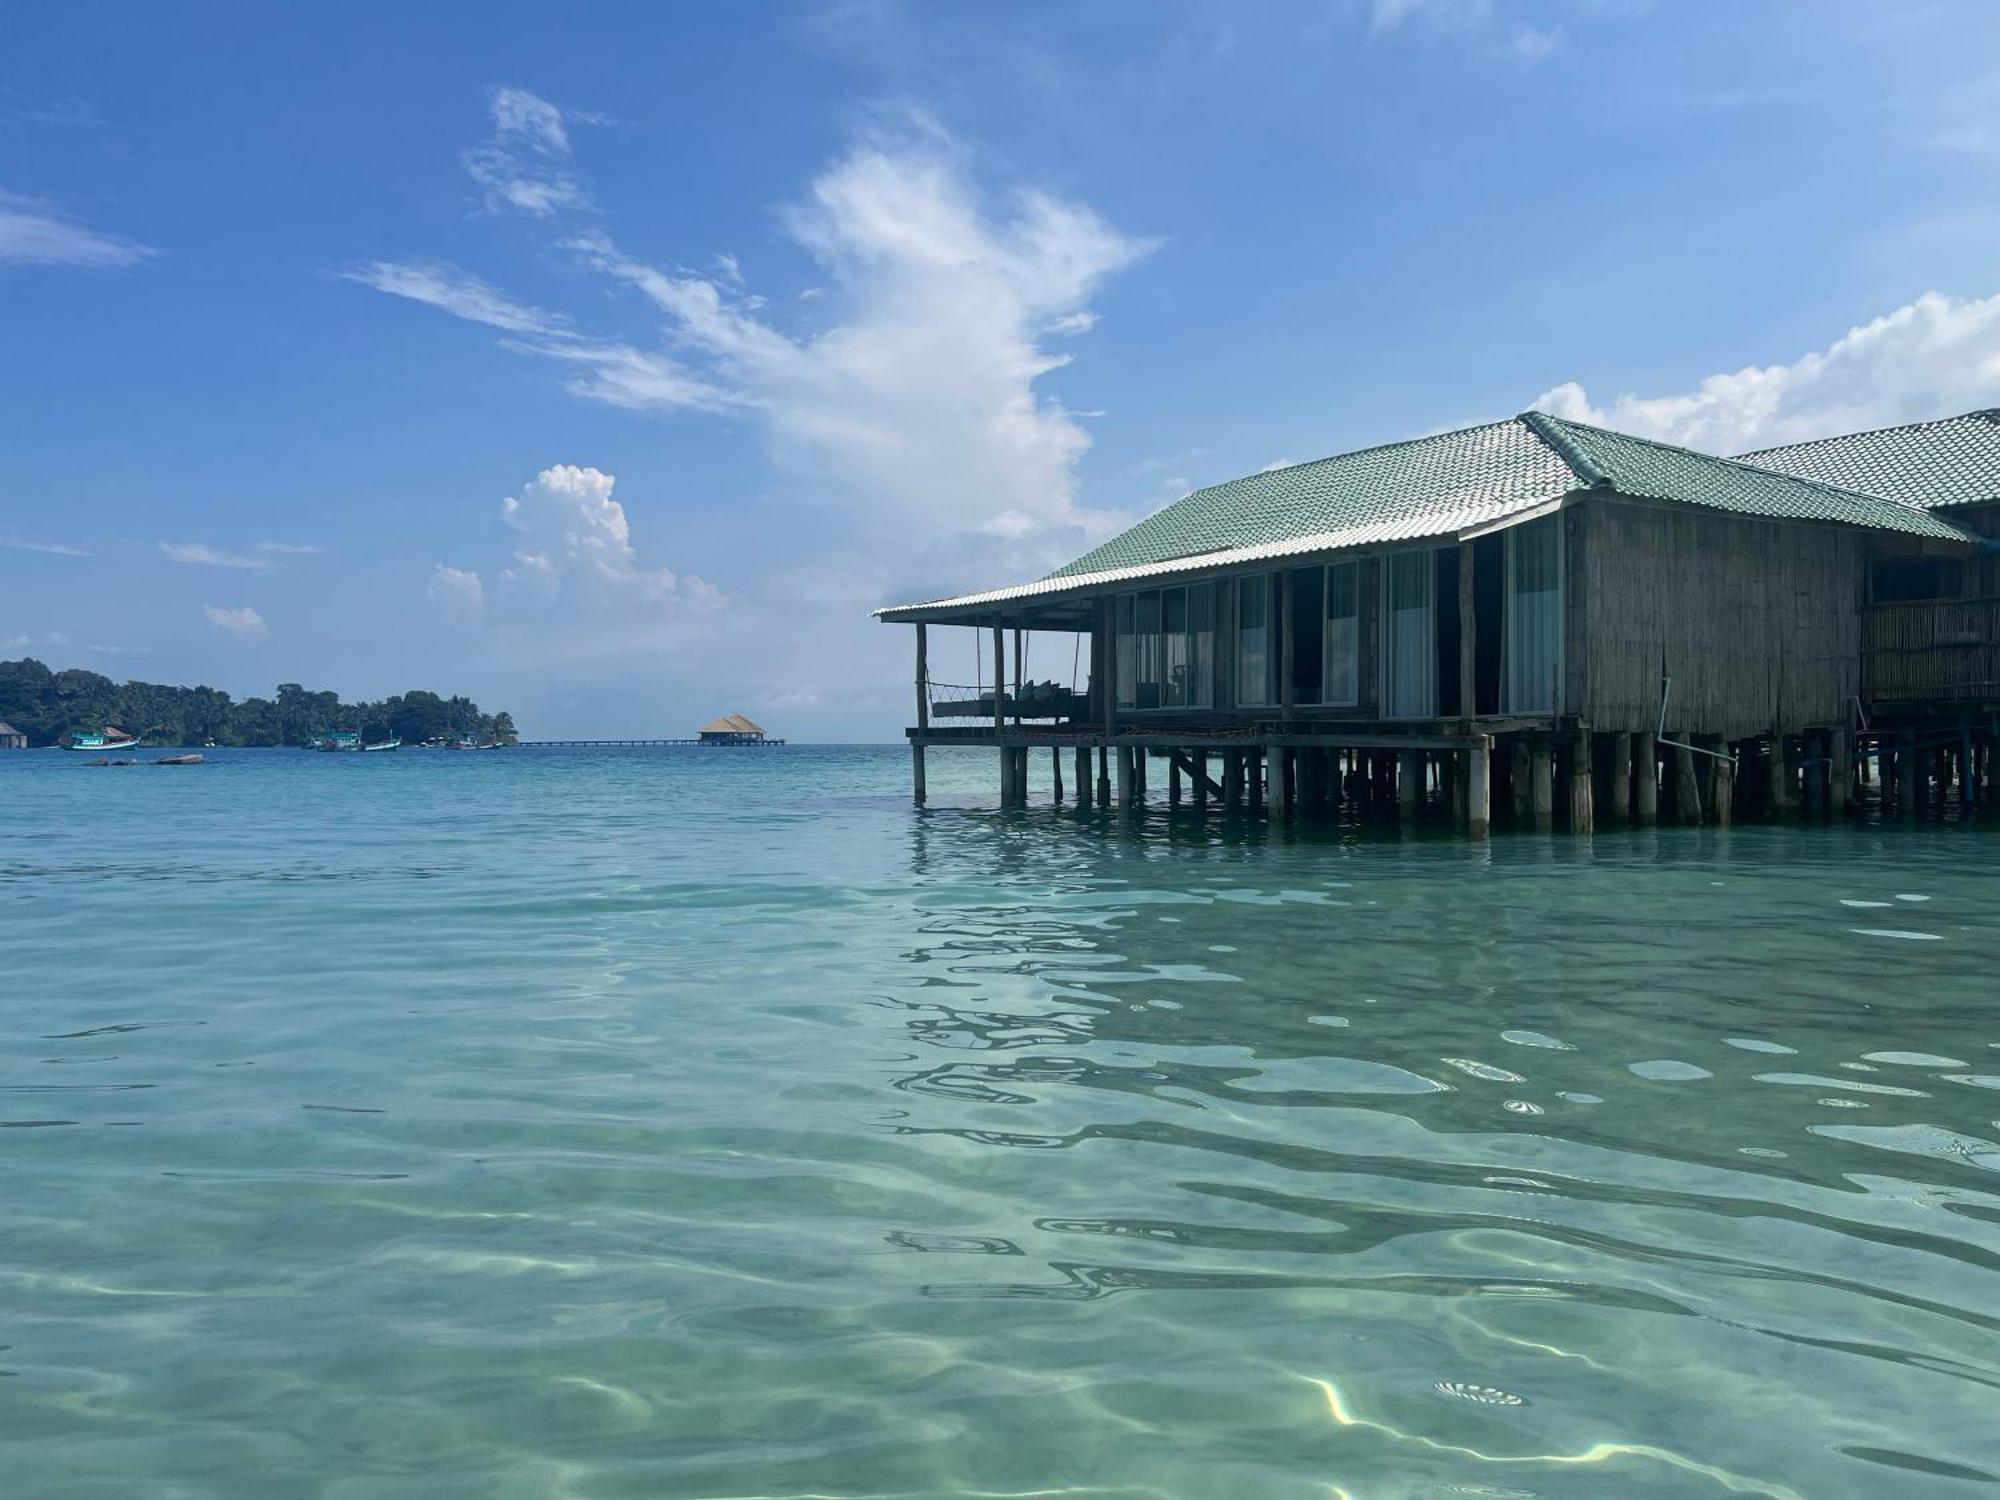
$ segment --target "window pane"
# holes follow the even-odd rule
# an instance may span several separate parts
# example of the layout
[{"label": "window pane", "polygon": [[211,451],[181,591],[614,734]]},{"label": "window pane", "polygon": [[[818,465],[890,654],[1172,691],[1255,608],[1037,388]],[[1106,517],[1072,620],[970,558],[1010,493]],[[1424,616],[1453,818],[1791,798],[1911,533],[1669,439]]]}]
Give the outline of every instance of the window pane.
[{"label": "window pane", "polygon": [[1120,706],[1129,707],[1136,703],[1136,642],[1134,636],[1134,602],[1131,594],[1117,596],[1114,607],[1114,621],[1116,657],[1117,701]]},{"label": "window pane", "polygon": [[1392,717],[1427,717],[1435,712],[1435,661],[1432,609],[1433,555],[1429,550],[1391,554],[1387,561],[1388,601],[1384,622],[1386,636],[1383,659],[1385,670],[1384,713]]},{"label": "window pane", "polygon": [[1159,707],[1161,702],[1162,667],[1160,633],[1161,600],[1158,591],[1148,591],[1136,595],[1135,613],[1138,659],[1137,707],[1142,709]]},{"label": "window pane", "polygon": [[1237,703],[1244,705],[1263,705],[1270,701],[1271,658],[1269,648],[1270,595],[1273,579],[1269,574],[1244,577],[1238,584],[1239,620],[1237,672]]},{"label": "window pane", "polygon": [[1358,563],[1348,562],[1329,566],[1326,571],[1326,594],[1323,701],[1330,705],[1347,706],[1358,702]]},{"label": "window pane", "polygon": [[1554,712],[1559,701],[1559,679],[1563,657],[1563,611],[1560,516],[1551,516],[1515,527],[1507,532],[1506,667],[1506,707],[1513,712]]},{"label": "window pane", "polygon": [[1215,588],[1214,584],[1197,584],[1187,590],[1189,685],[1187,702],[1192,706],[1211,707],[1214,701],[1214,666]]}]

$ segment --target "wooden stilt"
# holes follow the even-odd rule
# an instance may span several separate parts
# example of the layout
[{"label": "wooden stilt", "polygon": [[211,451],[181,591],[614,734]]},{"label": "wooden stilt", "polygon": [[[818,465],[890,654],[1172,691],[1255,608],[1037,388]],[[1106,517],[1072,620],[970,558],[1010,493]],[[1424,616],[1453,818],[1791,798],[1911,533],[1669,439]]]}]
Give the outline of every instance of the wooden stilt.
[{"label": "wooden stilt", "polygon": [[1518,829],[1530,826],[1533,820],[1531,750],[1526,740],[1516,735],[1509,745],[1509,785],[1513,822]]},{"label": "wooden stilt", "polygon": [[1224,750],[1224,778],[1223,783],[1225,808],[1233,811],[1240,809],[1243,799],[1243,751],[1235,749]]},{"label": "wooden stilt", "polygon": [[1405,750],[1399,753],[1396,776],[1398,815],[1405,822],[1413,822],[1418,814],[1423,766],[1419,751]]},{"label": "wooden stilt", "polygon": [[1197,808],[1205,808],[1208,800],[1208,753],[1204,748],[1193,751],[1192,762],[1194,773],[1195,801]]},{"label": "wooden stilt", "polygon": [[1293,817],[1297,760],[1295,751],[1284,747],[1274,747],[1270,752],[1273,775],[1269,791],[1270,812],[1274,819],[1285,821]]},{"label": "wooden stilt", "polygon": [[[1733,760],[1709,758],[1711,762],[1709,820],[1721,827],[1729,827],[1733,819],[1735,792]],[[1719,736],[1705,736],[1701,743],[1718,754],[1728,754],[1729,744]]]},{"label": "wooden stilt", "polygon": [[1088,745],[1078,744],[1074,750],[1074,775],[1078,807],[1086,807],[1091,803],[1090,749]]},{"label": "wooden stilt", "polygon": [[1130,745],[1115,746],[1118,807],[1129,810],[1133,805],[1134,786],[1133,763],[1133,751]]},{"label": "wooden stilt", "polygon": [[915,677],[917,734],[911,741],[913,769],[913,794],[916,804],[924,804],[927,794],[925,735],[929,726],[929,702],[926,626],[921,622],[916,625]]},{"label": "wooden stilt", "polygon": [[1604,748],[1609,796],[1608,814],[1615,823],[1622,826],[1631,820],[1634,765],[1631,735],[1620,733],[1606,736]]},{"label": "wooden stilt", "polygon": [[1538,832],[1552,832],[1554,823],[1554,747],[1549,741],[1538,739],[1530,747],[1531,806],[1533,827]]},{"label": "wooden stilt", "polygon": [[1064,796],[1062,753],[1060,746],[1051,745],[1051,754],[1053,801],[1060,805]]},{"label": "wooden stilt", "polygon": [[1580,731],[1573,742],[1569,794],[1569,821],[1571,832],[1588,836],[1594,832],[1595,814],[1592,737],[1587,731]]},{"label": "wooden stilt", "polygon": [[1849,813],[1852,805],[1853,783],[1852,739],[1846,726],[1832,729],[1828,736],[1828,751],[1830,759],[1830,815],[1836,818],[1845,818]]},{"label": "wooden stilt", "polygon": [[1101,743],[1097,748],[1098,773],[1097,778],[1097,801],[1100,806],[1107,807],[1111,806],[1112,790],[1109,746]]},{"label": "wooden stilt", "polygon": [[1656,737],[1651,731],[1632,735],[1633,816],[1635,823],[1644,826],[1655,825],[1658,817],[1659,778]]},{"label": "wooden stilt", "polygon": [[1782,818],[1792,810],[1793,796],[1790,784],[1786,736],[1774,732],[1771,738],[1767,768],[1769,780],[1768,806],[1772,816]]},{"label": "wooden stilt", "polygon": [[1480,736],[1478,743],[1466,753],[1467,768],[1466,783],[1467,788],[1465,830],[1469,837],[1479,840],[1488,839],[1490,830],[1490,812],[1492,741],[1491,736]]},{"label": "wooden stilt", "polygon": [[[1675,783],[1675,808],[1676,820],[1683,825],[1696,825],[1703,821],[1704,810],[1694,762],[1696,757],[1683,743],[1671,746]],[[1685,733],[1671,737],[1686,742]]]}]

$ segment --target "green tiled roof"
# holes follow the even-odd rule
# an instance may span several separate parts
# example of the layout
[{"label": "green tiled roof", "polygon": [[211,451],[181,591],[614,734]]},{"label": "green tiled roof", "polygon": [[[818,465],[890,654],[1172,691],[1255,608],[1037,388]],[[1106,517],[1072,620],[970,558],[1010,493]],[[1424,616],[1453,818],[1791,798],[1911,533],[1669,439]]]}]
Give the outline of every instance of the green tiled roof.
[{"label": "green tiled roof", "polygon": [[1741,455],[1744,462],[1933,508],[2000,499],[2000,407],[1943,419],[1783,446]]},{"label": "green tiled roof", "polygon": [[1326,536],[1328,546],[1362,545],[1459,531],[1578,490],[1599,489],[1777,519],[1832,521],[1921,535],[1960,538],[1962,533],[1911,505],[1530,411],[1515,418],[1255,474],[1194,492],[1048,576],[1063,578],[1308,537]]}]

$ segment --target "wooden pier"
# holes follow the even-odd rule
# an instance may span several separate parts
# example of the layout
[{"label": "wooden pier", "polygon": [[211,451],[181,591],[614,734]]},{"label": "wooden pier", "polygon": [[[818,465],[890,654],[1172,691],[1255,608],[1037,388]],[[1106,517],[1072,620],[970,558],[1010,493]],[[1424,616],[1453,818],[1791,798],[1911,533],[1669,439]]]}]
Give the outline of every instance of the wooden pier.
[{"label": "wooden pier", "polygon": [[746,739],[733,741],[704,740],[691,738],[664,738],[660,739],[571,739],[524,741],[519,742],[523,748],[621,748],[694,747],[716,749],[755,749],[785,746],[786,741],[781,738]]}]

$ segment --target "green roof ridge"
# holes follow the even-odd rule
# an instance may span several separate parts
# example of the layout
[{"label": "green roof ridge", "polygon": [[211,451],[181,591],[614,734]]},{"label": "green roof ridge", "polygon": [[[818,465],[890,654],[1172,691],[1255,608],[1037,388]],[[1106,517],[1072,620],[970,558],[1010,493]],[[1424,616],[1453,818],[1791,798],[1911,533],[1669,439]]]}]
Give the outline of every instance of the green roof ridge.
[{"label": "green roof ridge", "polygon": [[[1608,437],[1614,440],[1637,444],[1710,463],[1724,465],[1764,477],[1774,477],[1841,496],[1888,504],[1906,510],[1930,514],[1929,508],[1894,497],[1856,489],[1807,476],[1769,468],[1738,457],[1713,454],[1656,439],[1537,412],[1528,414],[1550,423]],[[1617,489],[1616,477],[1606,476],[1599,481]],[[1981,411],[1964,415],[1990,415]],[[1940,421],[1963,420],[1961,416]]]},{"label": "green roof ridge", "polygon": [[1613,487],[1610,477],[1589,455],[1579,448],[1569,433],[1563,420],[1537,410],[1531,409],[1520,414],[1518,420],[1524,424],[1570,468],[1585,488]]}]

